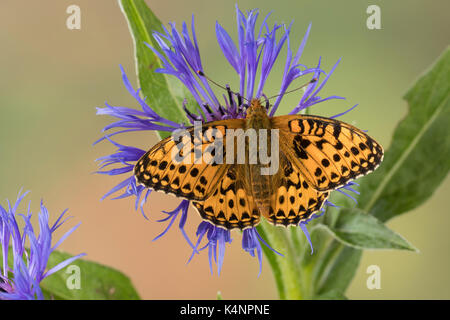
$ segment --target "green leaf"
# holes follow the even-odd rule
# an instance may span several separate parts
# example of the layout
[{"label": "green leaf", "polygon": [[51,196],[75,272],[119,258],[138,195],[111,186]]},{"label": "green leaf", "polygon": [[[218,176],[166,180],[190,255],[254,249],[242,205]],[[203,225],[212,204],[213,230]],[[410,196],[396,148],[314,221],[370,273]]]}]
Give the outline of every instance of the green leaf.
[{"label": "green leaf", "polygon": [[418,251],[410,243],[397,233],[391,230],[373,216],[366,213],[356,208],[342,208],[339,213],[339,217],[333,227],[322,225],[316,227],[326,228],[335,238],[343,243],[343,244],[360,249],[396,249]]},{"label": "green leaf", "polygon": [[339,192],[332,192],[329,201],[337,206],[337,207],[328,206],[324,215],[323,216],[323,224],[328,226],[333,227],[339,218],[340,214],[340,210],[343,208],[350,208],[355,206],[355,202],[346,195]]},{"label": "green leaf", "polygon": [[[80,289],[70,289],[67,283],[74,284],[72,280],[77,271],[71,270],[67,267],[49,276],[41,282],[41,287],[46,299],[83,300],[104,300],[111,299],[116,300],[141,299],[133,286],[129,278],[119,271],[103,265],[83,259],[78,259],[69,266],[79,266],[80,284]],[[55,251],[51,255],[49,259],[48,266],[54,266],[72,256],[69,254]]]},{"label": "green leaf", "polygon": [[[158,50],[159,46],[152,36],[153,31],[163,32],[162,23],[149,8],[143,0],[119,0],[119,5],[127,20],[134,43],[136,67],[139,83],[147,104],[160,115],[172,121],[180,123],[187,122],[184,110],[182,108],[183,99],[189,97],[188,91],[181,82],[173,76],[154,72],[158,68],[162,67],[161,61],[145,43],[147,43]],[[166,137],[170,134],[162,131],[158,133],[162,137]]]},{"label": "green leaf", "polygon": [[[115,300],[140,299],[129,278],[119,271],[114,269],[97,263],[82,259],[78,259],[68,266],[49,276],[42,281],[40,285],[44,295],[45,299],[66,300],[86,300],[90,299],[94,300],[117,299]],[[53,251],[49,258],[47,265],[47,270],[72,257],[72,255],[57,251]],[[79,267],[80,275],[80,289],[69,289],[67,283],[74,283],[72,280],[76,271],[68,269],[71,265]],[[14,258],[11,247],[8,253],[8,265],[12,270]],[[2,253],[0,250],[0,262],[2,258]]]},{"label": "green leaf", "polygon": [[[390,149],[386,153],[384,162],[375,172],[361,179],[359,190],[361,194],[358,198],[358,207],[374,215],[381,221],[385,221],[395,216],[417,207],[431,195],[445,177],[449,169],[449,147],[450,143],[448,131],[450,79],[449,65],[450,57],[448,48],[434,67],[426,74],[418,82],[407,94],[405,98],[409,102],[410,111],[406,118],[401,122],[395,131]],[[326,295],[331,291],[345,292],[354,276],[359,265],[362,251],[345,245],[342,241],[344,237],[348,236],[348,232],[338,233],[342,238],[325,244],[326,248],[321,248],[318,257],[313,258],[314,266],[314,276],[316,296]],[[326,228],[319,224],[312,232],[312,236],[318,232],[325,232],[334,228],[341,229],[344,222],[353,223],[351,216],[340,218],[341,211],[354,209],[327,210],[324,220]],[[345,243],[352,242],[347,237]],[[400,245],[404,247],[405,243],[401,241]],[[357,242],[362,242],[360,237]]]},{"label": "green leaf", "polygon": [[394,133],[391,145],[385,155],[385,159],[378,170],[362,179],[360,188],[359,208],[376,216],[379,220],[384,221],[415,208],[429,198],[446,176],[450,168],[450,137],[449,130],[450,108],[450,51],[448,48],[438,60],[436,64],[418,80],[414,87],[407,92],[405,98],[409,106],[409,113],[399,124]]}]

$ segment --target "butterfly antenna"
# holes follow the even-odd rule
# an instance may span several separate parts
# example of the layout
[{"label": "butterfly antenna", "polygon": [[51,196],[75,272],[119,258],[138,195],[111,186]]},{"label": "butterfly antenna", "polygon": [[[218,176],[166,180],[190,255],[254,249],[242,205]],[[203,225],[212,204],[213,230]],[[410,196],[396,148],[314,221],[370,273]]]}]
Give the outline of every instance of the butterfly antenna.
[{"label": "butterfly antenna", "polygon": [[224,87],[208,77],[209,76],[206,76],[204,72],[200,70],[198,70],[197,73],[200,77],[201,76],[205,78],[212,83],[217,86],[225,90],[226,90],[228,89]]},{"label": "butterfly antenna", "polygon": [[[222,89],[226,91],[230,94],[235,94],[238,98],[238,100],[244,99],[245,100],[248,102],[250,101],[244,97],[240,96],[240,94],[235,92],[231,91],[229,87],[225,87],[219,84],[207,76],[206,75],[203,71],[199,70],[197,72],[198,75],[203,77],[207,79],[210,82]],[[242,102],[238,102],[239,106],[241,103]]]},{"label": "butterfly antenna", "polygon": [[[317,81],[318,79],[319,78],[315,78],[311,79],[308,83],[306,83],[303,85],[295,89],[288,91],[286,91],[283,95],[297,91]],[[280,94],[276,95],[275,95],[265,99],[267,99],[267,100],[280,96]]]}]

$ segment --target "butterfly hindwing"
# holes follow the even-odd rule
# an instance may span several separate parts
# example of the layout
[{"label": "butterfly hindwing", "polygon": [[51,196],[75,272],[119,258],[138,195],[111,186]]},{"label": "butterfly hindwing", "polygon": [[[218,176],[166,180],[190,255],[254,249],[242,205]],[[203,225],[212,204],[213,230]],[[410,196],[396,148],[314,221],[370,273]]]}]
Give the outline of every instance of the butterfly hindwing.
[{"label": "butterfly hindwing", "polygon": [[275,192],[272,194],[269,209],[269,215],[264,217],[271,223],[277,225],[298,225],[299,223],[308,219],[315,213],[319,211],[330,194],[327,192],[322,192],[315,189],[308,183],[298,168],[291,163],[284,154],[280,153],[280,167],[278,173],[280,175],[279,182],[275,188]]},{"label": "butterfly hindwing", "polygon": [[[175,140],[172,136],[162,140],[147,152],[137,163],[134,170],[135,176],[138,183],[155,190],[169,193],[192,200],[203,200],[211,194],[226,171],[229,165],[212,161],[216,151],[220,149],[224,153],[220,157],[223,161],[225,154],[225,147],[216,149],[214,143],[219,136],[225,137],[226,130],[232,128],[242,128],[244,119],[234,119],[230,120],[216,121],[205,124],[201,129],[201,133],[192,127],[187,128],[185,134],[180,138]],[[196,158],[195,154],[200,149],[203,159]],[[220,139],[221,143],[225,144],[226,139]],[[214,135],[210,133],[214,131]]]},{"label": "butterfly hindwing", "polygon": [[272,188],[273,192],[269,197],[268,210],[258,210],[258,206],[246,181],[246,165],[231,165],[222,178],[218,187],[211,196],[204,201],[193,201],[193,205],[204,219],[215,225],[229,230],[235,228],[244,229],[256,226],[260,221],[260,211],[270,223],[277,225],[297,225],[302,221],[308,220],[312,215],[320,210],[330,193],[318,191],[309,185],[298,169],[291,164],[284,155],[280,153],[280,168],[277,173],[278,177],[272,180],[277,182]]},{"label": "butterfly hindwing", "polygon": [[204,201],[193,201],[193,205],[198,211],[203,219],[207,220],[215,225],[229,230],[234,228],[245,229],[257,225],[260,221],[260,214],[255,203],[252,195],[245,182],[244,165],[231,165],[227,170],[213,194]]},{"label": "butterfly hindwing", "polygon": [[273,127],[280,129],[280,147],[294,166],[297,166],[300,171],[309,183],[316,189],[320,191],[332,190],[343,186],[350,181],[375,170],[382,160],[383,156],[383,149],[378,143],[361,130],[341,121],[317,116],[301,115],[286,115],[272,118]]}]

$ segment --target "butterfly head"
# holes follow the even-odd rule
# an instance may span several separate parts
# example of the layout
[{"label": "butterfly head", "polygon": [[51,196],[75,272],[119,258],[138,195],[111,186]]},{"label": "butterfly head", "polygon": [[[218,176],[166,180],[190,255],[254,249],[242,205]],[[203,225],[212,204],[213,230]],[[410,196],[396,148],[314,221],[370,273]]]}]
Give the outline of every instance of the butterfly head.
[{"label": "butterfly head", "polygon": [[250,105],[247,110],[247,117],[251,114],[260,113],[262,113],[261,112],[265,114],[267,113],[267,109],[262,105],[260,100],[256,98],[252,98],[250,102]]},{"label": "butterfly head", "polygon": [[246,117],[248,126],[254,128],[268,128],[269,124],[269,116],[267,115],[267,111],[268,109],[264,106],[262,105],[259,99],[255,98],[251,100],[250,105],[247,111]]}]

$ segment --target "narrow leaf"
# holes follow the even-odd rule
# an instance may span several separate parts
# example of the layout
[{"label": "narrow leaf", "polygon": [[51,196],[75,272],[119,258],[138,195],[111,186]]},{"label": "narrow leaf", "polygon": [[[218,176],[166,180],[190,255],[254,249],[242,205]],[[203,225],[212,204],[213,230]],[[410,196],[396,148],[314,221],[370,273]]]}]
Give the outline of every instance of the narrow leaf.
[{"label": "narrow leaf", "polygon": [[405,96],[409,106],[409,113],[399,124],[394,133],[391,145],[380,168],[361,180],[359,207],[375,216],[382,221],[387,220],[417,207],[430,197],[446,176],[450,168],[450,137],[449,130],[450,108],[450,50],[447,49],[432,68],[421,77],[414,86]]},{"label": "narrow leaf", "polygon": [[[170,120],[180,123],[187,123],[188,121],[182,108],[182,100],[187,97],[187,91],[180,81],[171,76],[154,72],[155,69],[162,67],[160,60],[145,44],[146,43],[158,49],[158,45],[151,34],[154,31],[162,32],[162,23],[152,12],[143,0],[119,0],[119,5],[127,20],[134,43],[136,64],[136,71],[138,75],[139,85],[141,87],[143,95],[146,99],[146,103],[150,105],[158,114]],[[159,132],[160,137],[166,137],[170,134],[166,132]]]},{"label": "narrow leaf", "polygon": [[345,208],[339,211],[339,217],[333,227],[321,225],[321,227],[326,228],[336,239],[349,246],[361,249],[396,249],[418,251],[412,245],[397,233],[391,230],[373,216],[366,213],[356,208]]}]

